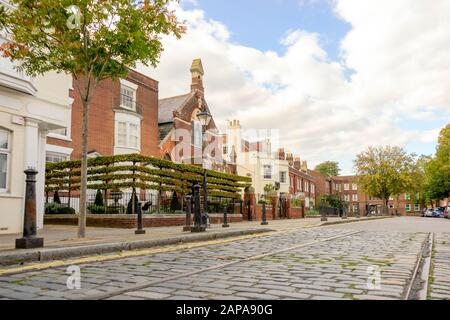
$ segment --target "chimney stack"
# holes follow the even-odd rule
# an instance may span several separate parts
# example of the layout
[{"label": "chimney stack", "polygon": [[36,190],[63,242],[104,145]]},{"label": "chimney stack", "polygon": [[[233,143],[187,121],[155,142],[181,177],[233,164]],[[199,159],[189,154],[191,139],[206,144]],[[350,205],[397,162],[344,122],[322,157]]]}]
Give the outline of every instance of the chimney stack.
[{"label": "chimney stack", "polygon": [[204,92],[203,81],[204,72],[202,64],[201,59],[194,59],[192,63],[190,71],[191,73],[192,79],[191,88],[191,92],[193,92],[197,90],[201,92],[202,96]]},{"label": "chimney stack", "polygon": [[291,153],[287,153],[286,155],[286,159],[288,162],[290,166],[292,166],[294,162],[293,154]]},{"label": "chimney stack", "polygon": [[301,159],[298,157],[297,156],[294,160],[294,165],[293,165],[295,169],[300,170],[301,170],[302,165],[301,164]]},{"label": "chimney stack", "polygon": [[285,160],[286,158],[285,152],[284,148],[280,148],[278,151],[278,159],[281,160]]},{"label": "chimney stack", "polygon": [[301,164],[302,162],[301,166],[301,170],[307,172],[308,170],[308,168],[307,161],[302,161]]}]

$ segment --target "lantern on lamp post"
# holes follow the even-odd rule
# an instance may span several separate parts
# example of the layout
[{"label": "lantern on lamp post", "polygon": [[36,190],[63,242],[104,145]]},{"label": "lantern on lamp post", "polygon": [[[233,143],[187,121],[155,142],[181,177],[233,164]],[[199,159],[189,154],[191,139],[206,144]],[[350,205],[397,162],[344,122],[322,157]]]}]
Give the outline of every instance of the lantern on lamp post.
[{"label": "lantern on lamp post", "polygon": [[206,107],[207,106],[203,106],[202,111],[197,114],[197,119],[198,118],[202,127],[202,141],[203,139],[202,148],[202,162],[204,171],[203,176],[203,196],[204,200],[203,205],[203,216],[207,216],[208,212],[207,193],[207,165],[205,157],[205,150],[207,143],[207,136],[206,134],[208,126],[212,118],[212,116]]}]

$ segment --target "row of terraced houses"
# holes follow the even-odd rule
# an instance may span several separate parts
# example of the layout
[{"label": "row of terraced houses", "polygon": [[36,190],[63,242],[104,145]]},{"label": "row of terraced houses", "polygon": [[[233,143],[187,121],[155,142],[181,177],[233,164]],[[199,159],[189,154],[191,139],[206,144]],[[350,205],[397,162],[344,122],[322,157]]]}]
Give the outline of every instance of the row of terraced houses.
[{"label": "row of terraced houses", "polygon": [[[220,132],[213,117],[205,130],[210,148],[203,154],[202,126],[197,114],[205,110],[213,114],[214,108],[208,105],[203,84],[204,70],[200,58],[191,63],[191,80],[190,89],[178,96],[159,99],[159,82],[133,69],[125,79],[102,81],[92,101],[90,112],[88,151],[90,157],[137,153],[181,163],[201,165],[206,161],[210,169],[252,177],[254,194],[259,198],[268,184],[274,186],[279,197],[290,201],[297,198],[303,209],[302,216],[316,205],[323,195],[337,192],[348,200],[352,209],[356,204],[362,212],[368,203],[374,201],[360,192],[351,177],[326,177],[308,168],[307,162],[281,148],[273,150],[271,139],[252,140],[245,137],[239,120],[230,120],[225,134]],[[25,187],[23,170],[31,167],[37,169],[37,187],[38,227],[43,228],[44,196],[44,181],[45,163],[81,158],[81,102],[73,87],[73,79],[67,75],[52,73],[34,79],[16,71],[12,62],[2,58],[0,62],[0,233],[17,233],[22,230]],[[418,212],[421,208],[406,199],[393,199],[392,204],[401,214]]]}]

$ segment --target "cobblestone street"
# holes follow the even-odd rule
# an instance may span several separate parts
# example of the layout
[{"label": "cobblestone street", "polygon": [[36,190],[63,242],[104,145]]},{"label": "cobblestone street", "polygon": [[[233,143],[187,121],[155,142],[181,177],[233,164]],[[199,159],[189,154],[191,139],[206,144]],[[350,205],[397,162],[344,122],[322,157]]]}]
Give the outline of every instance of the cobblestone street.
[{"label": "cobblestone street", "polygon": [[[442,232],[450,228],[450,221],[444,220],[409,219],[391,219],[322,228],[292,230],[251,237],[245,240],[225,241],[192,248],[163,248],[159,253],[80,265],[81,275],[81,290],[68,290],[68,266],[3,275],[0,279],[0,299],[172,299],[176,300],[211,299],[343,299],[351,300],[370,299],[406,299],[422,250],[434,223],[440,223],[442,229],[435,233],[435,238],[428,296],[433,299],[450,299],[450,233]],[[405,223],[412,223],[417,229],[402,230]]]}]

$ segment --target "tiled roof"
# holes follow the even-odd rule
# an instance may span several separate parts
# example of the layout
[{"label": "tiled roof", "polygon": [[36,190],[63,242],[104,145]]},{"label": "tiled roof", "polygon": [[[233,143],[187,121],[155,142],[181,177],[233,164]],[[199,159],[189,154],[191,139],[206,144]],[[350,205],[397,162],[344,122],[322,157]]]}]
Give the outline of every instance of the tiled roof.
[{"label": "tiled roof", "polygon": [[187,99],[191,94],[191,93],[187,94],[163,99],[159,100],[158,121],[159,124],[164,123],[173,122],[173,112],[177,110]]}]

